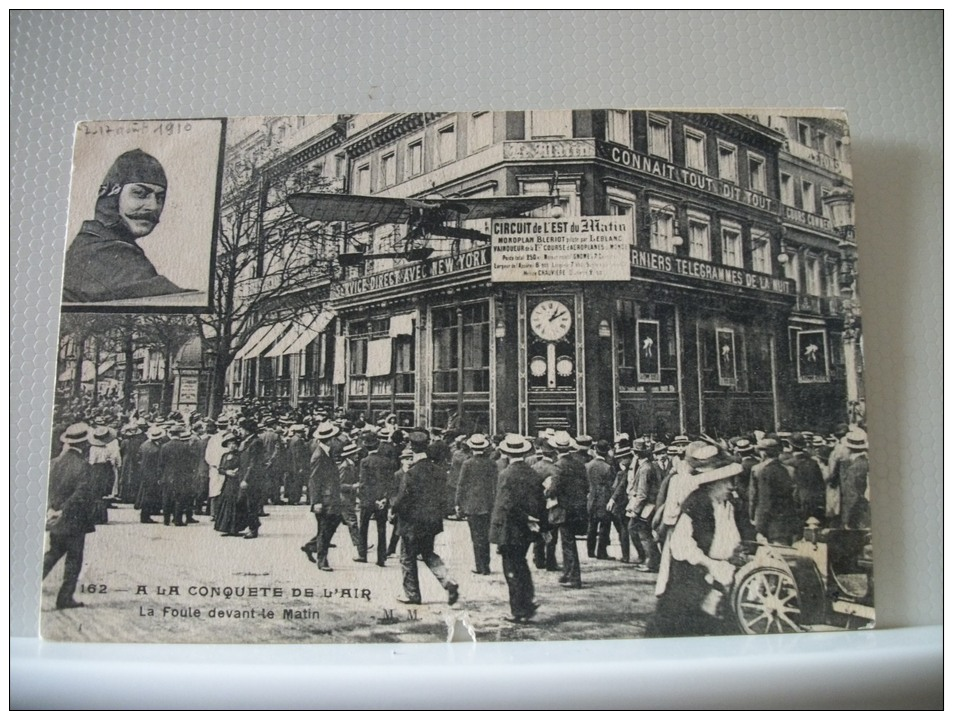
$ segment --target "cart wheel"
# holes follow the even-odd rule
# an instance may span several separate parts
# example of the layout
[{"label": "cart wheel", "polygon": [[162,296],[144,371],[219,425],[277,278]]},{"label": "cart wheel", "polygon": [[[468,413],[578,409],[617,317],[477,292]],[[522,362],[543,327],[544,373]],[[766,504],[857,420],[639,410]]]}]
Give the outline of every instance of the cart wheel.
[{"label": "cart wheel", "polygon": [[756,567],[746,573],[741,570],[732,600],[733,610],[740,630],[746,634],[790,633],[803,631],[799,623],[801,613],[798,589],[794,579],[788,572],[778,568]]}]

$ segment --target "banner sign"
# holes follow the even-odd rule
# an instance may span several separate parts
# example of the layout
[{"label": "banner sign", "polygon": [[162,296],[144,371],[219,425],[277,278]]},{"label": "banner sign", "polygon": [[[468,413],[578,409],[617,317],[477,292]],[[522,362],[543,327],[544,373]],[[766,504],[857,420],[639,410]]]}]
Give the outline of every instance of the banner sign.
[{"label": "banner sign", "polygon": [[492,282],[629,281],[630,273],[628,252],[632,241],[632,221],[622,216],[587,216],[558,219],[554,218],[526,218],[496,219],[492,221]]}]

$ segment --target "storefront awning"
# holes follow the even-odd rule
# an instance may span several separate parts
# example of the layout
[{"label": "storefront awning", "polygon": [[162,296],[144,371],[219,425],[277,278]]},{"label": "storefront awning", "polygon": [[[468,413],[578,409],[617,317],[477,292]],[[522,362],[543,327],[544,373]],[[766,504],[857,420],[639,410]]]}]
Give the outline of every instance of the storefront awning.
[{"label": "storefront awning", "polygon": [[255,331],[243,347],[236,355],[236,360],[241,359],[249,359],[257,357],[263,349],[268,347],[283,331],[285,327],[283,324],[273,324],[268,326],[264,326]]},{"label": "storefront awning", "polygon": [[318,316],[310,313],[303,316],[303,320],[292,324],[290,328],[262,355],[267,358],[279,357],[293,352],[290,347],[313,322]]},{"label": "storefront awning", "polygon": [[[92,382],[94,379],[94,371],[95,367],[92,361],[84,361],[82,367],[81,380],[84,382]],[[75,368],[70,367],[63,371],[58,378],[59,382],[71,381],[75,374]],[[106,372],[115,366],[115,362],[110,360],[100,363],[98,370],[98,375],[102,376]]]},{"label": "storefront awning", "polygon": [[321,333],[323,332],[336,315],[336,313],[333,309],[325,308],[312,321],[287,348],[286,353],[294,353],[302,351]]}]

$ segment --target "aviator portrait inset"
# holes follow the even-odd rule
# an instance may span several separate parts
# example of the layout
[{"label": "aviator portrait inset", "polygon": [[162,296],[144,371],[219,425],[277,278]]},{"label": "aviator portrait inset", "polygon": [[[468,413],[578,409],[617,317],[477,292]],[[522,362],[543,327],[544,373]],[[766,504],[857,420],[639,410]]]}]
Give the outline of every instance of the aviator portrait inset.
[{"label": "aviator portrait inset", "polygon": [[165,202],[168,185],[164,169],[158,160],[139,148],[121,154],[109,169],[100,187],[93,220],[85,221],[67,251],[65,260],[63,298],[64,303],[102,302],[181,293],[189,291],[178,286],[158,272],[137,241],[149,235],[159,222]]}]

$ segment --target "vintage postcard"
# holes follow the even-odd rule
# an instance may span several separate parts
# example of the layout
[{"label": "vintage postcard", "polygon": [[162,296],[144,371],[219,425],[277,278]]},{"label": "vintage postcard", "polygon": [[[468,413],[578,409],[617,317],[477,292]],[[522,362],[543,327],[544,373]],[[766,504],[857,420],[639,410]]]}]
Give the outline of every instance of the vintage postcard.
[{"label": "vintage postcard", "polygon": [[67,235],[42,584],[41,631],[46,640],[99,642],[308,643],[576,640],[802,632],[872,627],[875,619],[863,356],[848,124],[842,112],[826,110],[677,111],[591,109],[360,114],[93,122],[77,126]]},{"label": "vintage postcard", "polygon": [[161,120],[79,123],[75,137],[62,301],[64,311],[109,312],[153,311],[186,312],[210,309],[214,274],[214,247],[220,197],[225,131],[224,119]]}]

